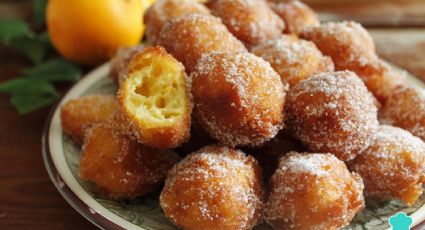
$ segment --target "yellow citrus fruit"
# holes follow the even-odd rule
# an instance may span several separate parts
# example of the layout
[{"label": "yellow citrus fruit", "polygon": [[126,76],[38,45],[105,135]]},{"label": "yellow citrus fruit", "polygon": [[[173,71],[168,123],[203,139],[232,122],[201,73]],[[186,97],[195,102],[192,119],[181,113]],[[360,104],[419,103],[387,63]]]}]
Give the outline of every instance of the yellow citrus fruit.
[{"label": "yellow citrus fruit", "polygon": [[126,46],[132,46],[139,43],[144,31],[144,27],[142,19],[144,11],[151,0],[49,0],[47,7],[47,27],[53,44],[60,54],[67,59],[80,64],[87,65],[97,65],[109,59],[119,47]]}]

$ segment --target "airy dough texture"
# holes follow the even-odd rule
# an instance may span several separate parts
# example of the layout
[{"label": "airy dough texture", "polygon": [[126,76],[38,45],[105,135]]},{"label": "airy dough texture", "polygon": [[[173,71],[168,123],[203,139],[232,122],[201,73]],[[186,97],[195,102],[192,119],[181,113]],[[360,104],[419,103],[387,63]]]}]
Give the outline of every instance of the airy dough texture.
[{"label": "airy dough texture", "polygon": [[118,99],[122,113],[130,124],[133,134],[137,137],[138,141],[151,147],[158,148],[170,148],[178,146],[184,142],[189,138],[192,107],[189,82],[185,73],[183,65],[166,52],[162,47],[152,47],[134,56],[129,65],[126,78],[120,87],[118,94]]}]

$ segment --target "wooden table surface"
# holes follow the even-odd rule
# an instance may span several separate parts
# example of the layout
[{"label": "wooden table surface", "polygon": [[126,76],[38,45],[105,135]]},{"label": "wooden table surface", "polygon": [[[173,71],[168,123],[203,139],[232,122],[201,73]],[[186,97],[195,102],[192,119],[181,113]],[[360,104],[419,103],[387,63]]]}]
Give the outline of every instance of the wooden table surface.
[{"label": "wooden table surface", "polygon": [[[22,116],[18,115],[14,108],[10,106],[8,97],[0,94],[0,229],[77,229],[81,230],[96,229],[95,227],[76,212],[59,194],[50,180],[44,167],[41,154],[41,137],[44,124],[50,108],[45,108],[30,114]],[[396,15],[404,15],[407,9],[415,13],[415,24],[403,17],[403,27],[397,27],[394,23],[383,25],[381,20],[376,27],[365,19],[365,23],[373,27],[370,31],[376,42],[378,53],[384,58],[404,68],[425,80],[425,5],[413,5],[420,1],[413,1],[412,7],[405,6],[400,7],[401,11]],[[18,70],[31,64],[8,48],[0,46],[0,82],[4,81],[18,75]],[[339,18],[335,12],[342,12],[347,19],[354,14],[346,8],[330,4],[329,6],[316,5],[314,6],[325,13],[321,15],[324,20]],[[29,13],[23,13],[29,6],[21,1],[5,1],[11,4],[19,5],[16,12],[25,18]],[[10,10],[5,10],[6,6],[4,2],[0,4],[0,16],[4,13],[13,14]],[[366,15],[370,8],[362,5],[362,12]],[[310,0],[313,4],[317,4],[318,0]],[[424,225],[414,229],[425,229]],[[417,7],[422,10],[422,14],[418,13]],[[70,86],[60,86],[65,90]],[[334,1],[336,5],[339,1]]]}]

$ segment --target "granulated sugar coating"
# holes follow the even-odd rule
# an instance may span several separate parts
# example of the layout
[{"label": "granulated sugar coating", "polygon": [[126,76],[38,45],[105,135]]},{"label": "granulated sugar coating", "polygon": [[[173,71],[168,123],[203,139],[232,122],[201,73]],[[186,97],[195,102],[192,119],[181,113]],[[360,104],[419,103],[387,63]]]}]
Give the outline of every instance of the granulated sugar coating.
[{"label": "granulated sugar coating", "polygon": [[296,138],[300,140],[304,145],[312,151],[319,152],[329,152],[335,154],[340,160],[347,161],[353,159],[370,145],[378,128],[377,109],[364,84],[353,72],[347,71],[340,71],[338,72],[322,73],[314,76],[302,82],[290,89],[287,98],[286,114],[287,116],[287,123]]},{"label": "granulated sugar coating", "polygon": [[146,12],[144,18],[144,22],[146,25],[146,35],[147,39],[151,44],[155,44],[158,38],[159,34],[163,27],[166,22],[171,19],[193,13],[204,14],[209,15],[210,13],[207,7],[195,0],[156,0],[152,5]]},{"label": "granulated sugar coating", "polygon": [[272,68],[269,63],[254,55],[246,52],[239,53],[213,53],[205,55],[201,58],[191,75],[192,81],[192,92],[194,100],[194,114],[199,122],[212,137],[229,146],[238,146],[247,145],[256,146],[274,137],[283,126],[284,117],[283,113],[287,86],[283,85],[278,74]]},{"label": "granulated sugar coating", "polygon": [[189,14],[189,15],[178,17],[167,22],[164,26],[159,36],[157,44],[162,46],[171,54],[185,66],[187,74],[191,72],[195,66],[199,58],[204,54],[212,52],[230,52],[247,51],[244,45],[232,35],[222,23],[220,19],[213,16],[197,14]]},{"label": "granulated sugar coating", "polygon": [[112,80],[116,83],[121,84],[124,79],[124,78],[127,73],[127,67],[130,61],[134,55],[138,53],[143,51],[146,47],[143,45],[137,45],[139,46],[129,47],[123,47],[119,49],[118,50],[114,56],[110,61],[110,76]]},{"label": "granulated sugar coating", "polygon": [[425,91],[422,89],[410,87],[401,87],[394,91],[385,104],[380,112],[379,116],[381,123],[395,126],[400,127],[409,131],[414,135],[420,138],[425,141]]},{"label": "granulated sugar coating", "polygon": [[269,4],[273,11],[280,16],[285,23],[285,28],[284,33],[298,35],[302,33],[305,28],[319,26],[320,22],[318,17],[316,13],[309,7],[301,2],[297,0],[287,3],[281,2],[275,2],[269,1]]},{"label": "granulated sugar coating", "polygon": [[118,104],[115,96],[106,94],[97,94],[95,95],[91,95],[71,100],[64,104],[61,108],[61,124],[64,132],[68,135],[75,141],[82,144],[87,131],[95,125],[101,123],[105,122],[111,119],[118,110]]},{"label": "granulated sugar coating", "polygon": [[346,21],[342,22],[331,22],[322,24],[316,27],[309,27],[305,29],[301,35],[301,37],[314,42],[322,53],[331,57],[335,65],[336,70],[350,70],[360,75],[364,68],[367,68],[370,63],[374,63],[378,58],[375,52],[375,46],[372,39],[368,33],[360,24],[350,21]]},{"label": "granulated sugar coating", "polygon": [[307,41],[300,39],[293,35],[282,35],[277,39],[268,41],[253,48],[251,52],[263,58],[270,63],[276,72],[278,72],[282,80],[286,82],[291,86],[295,85],[301,81],[315,74],[322,72],[329,72],[334,70],[334,65],[332,61],[329,57],[323,55],[312,42]]},{"label": "granulated sugar coating", "polygon": [[140,144],[126,136],[115,131],[112,124],[107,123],[103,123],[90,130],[86,137],[80,162],[79,174],[82,179],[92,183],[96,186],[94,190],[111,199],[129,199],[144,195],[157,189],[165,179],[168,171],[180,158],[173,152],[165,150],[153,149]]},{"label": "granulated sugar coating", "polygon": [[379,60],[379,61],[370,64],[364,68],[362,73],[358,73],[359,77],[363,80],[369,91],[373,93],[376,98],[383,104],[385,104],[385,102],[398,87],[407,85],[406,80],[406,73],[403,71],[396,70],[383,61]]},{"label": "granulated sugar coating", "polygon": [[214,15],[220,17],[231,33],[245,44],[248,48],[262,43],[268,40],[277,38],[282,32],[285,27],[283,20],[279,16],[274,13],[265,0],[211,0],[206,3]]},{"label": "granulated sugar coating", "polygon": [[219,146],[207,146],[189,155],[182,161],[173,167],[169,174],[160,197],[160,204],[167,218],[181,228],[187,230],[214,230],[218,229],[223,230],[247,230],[259,223],[262,211],[262,199],[263,195],[261,177],[261,171],[257,163],[253,157],[247,156],[241,151]]},{"label": "granulated sugar coating", "polygon": [[414,204],[423,191],[422,185],[425,181],[425,144],[422,140],[399,128],[388,126],[381,126],[372,145],[363,153],[350,163],[349,161],[349,167],[361,175],[364,181],[365,187],[365,196],[382,199],[399,199],[410,205]]},{"label": "granulated sugar coating", "polygon": [[331,154],[301,153],[292,152],[281,158],[279,166],[270,181],[270,194],[267,202],[265,206],[265,218],[276,230],[299,229],[336,230],[348,225],[357,212],[359,212],[364,206],[364,199],[362,193],[364,188],[361,177],[355,173],[350,173],[347,169],[344,163]]}]

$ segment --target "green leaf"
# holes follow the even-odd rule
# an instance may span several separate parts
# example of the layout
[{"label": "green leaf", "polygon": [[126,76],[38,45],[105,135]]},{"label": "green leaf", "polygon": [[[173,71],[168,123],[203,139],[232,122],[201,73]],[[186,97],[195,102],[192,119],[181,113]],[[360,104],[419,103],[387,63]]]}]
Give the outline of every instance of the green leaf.
[{"label": "green leaf", "polygon": [[43,90],[37,91],[29,91],[29,92],[13,94],[11,98],[11,103],[13,104],[20,114],[23,114],[28,113],[45,106],[49,105],[60,98],[60,95],[55,91],[53,86],[51,86],[54,91],[55,92],[50,92],[50,90],[49,90],[45,92]]},{"label": "green leaf", "polygon": [[44,44],[36,38],[26,37],[22,37],[18,38],[15,38],[11,40],[10,39],[10,44],[15,50],[23,55],[29,59],[34,63],[37,64],[41,62],[46,52],[46,50]]},{"label": "green leaf", "polygon": [[4,82],[4,83],[0,84],[0,92],[10,94],[14,94],[30,92],[36,92],[40,91],[45,92],[50,92],[52,93],[56,91],[52,84],[46,81],[41,81],[36,79],[30,78],[20,77],[22,78],[18,78]]},{"label": "green leaf", "polygon": [[33,9],[34,17],[36,22],[41,25],[44,24],[45,20],[45,15],[47,3],[47,0],[33,0]]},{"label": "green leaf", "polygon": [[7,43],[12,39],[28,36],[32,35],[33,33],[25,22],[21,20],[17,19],[8,19],[4,20],[0,20],[0,41],[4,43]]},{"label": "green leaf", "polygon": [[47,31],[46,31],[39,33],[37,36],[37,40],[43,44],[46,48],[53,48],[53,46],[51,42],[50,37]]},{"label": "green leaf", "polygon": [[14,79],[1,84],[0,85],[0,92],[5,93],[11,95],[11,103],[13,104],[20,114],[28,113],[42,107],[46,106],[59,99],[60,95],[52,83],[45,81],[41,81],[34,78],[29,78],[22,77],[20,78]]},{"label": "green leaf", "polygon": [[74,81],[79,79],[82,73],[81,69],[77,66],[69,62],[59,58],[57,58],[48,61],[37,66],[32,68],[24,69],[22,72],[28,77],[46,81],[58,82],[61,81]]}]

